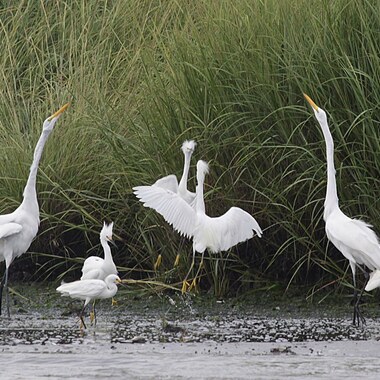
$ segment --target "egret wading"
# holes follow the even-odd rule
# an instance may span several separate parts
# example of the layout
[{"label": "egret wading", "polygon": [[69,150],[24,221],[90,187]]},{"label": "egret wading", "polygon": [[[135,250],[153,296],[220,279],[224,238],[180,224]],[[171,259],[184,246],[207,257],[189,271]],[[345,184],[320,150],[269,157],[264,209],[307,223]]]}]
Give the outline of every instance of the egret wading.
[{"label": "egret wading", "polygon": [[[196,142],[192,140],[185,140],[181,148],[184,156],[184,164],[183,173],[179,183],[176,176],[172,174],[157,180],[153,185],[149,186],[137,186],[133,188],[135,194],[140,200],[144,198],[146,194],[150,192],[152,187],[158,187],[169,191],[174,194],[176,194],[180,197],[187,203],[193,206],[195,198],[195,194],[187,189],[187,185],[191,158],[196,146]],[[158,268],[161,262],[161,256],[160,254],[154,266],[154,268]],[[177,255],[174,266],[178,264],[179,259],[179,255]],[[181,247],[183,242],[182,240],[180,245]]]},{"label": "egret wading", "polygon": [[3,291],[5,287],[7,314],[10,318],[9,292],[8,285],[8,276],[9,268],[15,258],[20,256],[27,251],[31,243],[37,234],[40,222],[39,215],[39,207],[36,188],[36,182],[38,167],[45,144],[57,121],[70,104],[68,103],[43,122],[42,132],[35,148],[33,161],[30,170],[29,176],[23,192],[23,200],[19,207],[10,214],[0,215],[0,261],[5,261],[5,272],[2,280],[0,284],[0,315],[2,307],[1,303]]},{"label": "egret wading", "polygon": [[118,289],[117,284],[121,283],[120,278],[115,274],[109,274],[104,280],[96,279],[90,279],[80,280],[68,283],[64,283],[59,286],[56,290],[64,296],[68,296],[75,299],[80,299],[85,301],[83,307],[79,316],[81,321],[81,327],[87,328],[86,327],[83,316],[86,307],[91,300],[111,298],[116,294]]},{"label": "egret wading", "polygon": [[204,253],[206,249],[211,253],[218,253],[229,249],[239,243],[247,240],[253,237],[255,232],[258,237],[262,237],[262,231],[256,220],[247,212],[237,207],[231,207],[224,215],[217,217],[210,217],[205,213],[204,192],[203,188],[206,175],[209,169],[208,164],[201,160],[197,162],[197,181],[195,203],[194,208],[181,197],[172,191],[153,186],[146,190],[144,194],[140,194],[140,199],[146,207],[152,208],[162,215],[167,222],[182,235],[193,239],[193,250],[192,263],[190,268],[183,283],[182,291],[185,292],[189,286],[187,279],[195,263],[195,253],[198,252],[202,254],[200,264],[197,272],[193,280],[192,286],[194,286],[203,263]]},{"label": "egret wading", "polygon": [[360,309],[360,299],[364,289],[358,294],[356,283],[356,267],[364,265],[372,271],[380,268],[380,245],[377,237],[370,225],[360,220],[350,218],[341,211],[339,206],[335,173],[334,158],[334,145],[332,136],[328,125],[326,112],[315,104],[310,97],[304,94],[304,96],[313,109],[316,118],[322,130],[326,145],[327,171],[327,184],[326,195],[324,205],[324,217],[326,235],[329,240],[349,261],[353,276],[354,298],[353,325],[357,325],[366,323]]}]

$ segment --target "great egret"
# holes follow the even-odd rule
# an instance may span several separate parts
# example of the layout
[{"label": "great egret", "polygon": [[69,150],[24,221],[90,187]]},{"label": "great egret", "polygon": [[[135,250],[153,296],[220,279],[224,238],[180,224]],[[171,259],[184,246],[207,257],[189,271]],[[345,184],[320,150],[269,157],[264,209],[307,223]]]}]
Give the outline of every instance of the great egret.
[{"label": "great egret", "polygon": [[195,252],[202,253],[201,262],[198,271],[193,281],[194,284],[203,262],[204,253],[207,248],[210,253],[215,253],[227,250],[239,243],[247,240],[253,237],[255,232],[260,238],[263,232],[256,220],[248,213],[240,208],[234,207],[230,208],[224,215],[217,217],[211,217],[205,214],[204,192],[203,187],[206,173],[208,173],[208,164],[201,160],[197,162],[197,183],[196,190],[195,207],[193,207],[177,194],[170,190],[152,186],[146,188],[144,192],[139,192],[139,196],[145,207],[152,208],[162,215],[167,222],[173,226],[180,234],[193,239],[193,255],[191,267],[183,283],[183,291],[186,291],[187,285],[186,280],[194,265],[195,259]]},{"label": "great egret", "polygon": [[326,145],[327,167],[327,188],[324,206],[324,213],[325,229],[327,237],[333,244],[349,261],[353,276],[354,294],[354,303],[353,324],[366,323],[362,315],[359,306],[361,294],[358,296],[356,285],[356,266],[364,265],[371,270],[380,269],[380,246],[376,235],[369,224],[357,219],[348,218],[339,208],[334,163],[334,145],[331,133],[329,128],[325,111],[316,105],[308,95],[304,94],[304,96],[313,109],[317,120],[322,130],[325,140]]},{"label": "great egret", "polygon": [[65,283],[59,286],[56,290],[64,296],[68,296],[75,299],[80,299],[85,301],[82,310],[80,314],[80,319],[85,329],[86,327],[83,317],[84,312],[87,305],[91,300],[111,298],[116,294],[118,289],[116,284],[121,283],[120,278],[115,274],[109,274],[104,280],[96,279],[90,279],[80,280],[69,283]]},{"label": "great egret", "polygon": [[[183,173],[179,183],[176,176],[172,174],[157,180],[153,185],[149,186],[137,186],[133,188],[135,195],[140,199],[144,198],[146,194],[150,192],[150,187],[157,187],[168,190],[175,194],[176,194],[189,204],[193,205],[195,198],[195,193],[191,192],[187,189],[187,184],[190,165],[191,157],[194,151],[196,146],[196,142],[192,140],[185,140],[181,148],[184,155],[184,164]],[[156,262],[154,266],[155,269],[158,268],[161,263],[161,255],[159,255]],[[179,255],[177,255],[174,266],[178,264],[179,259]]]},{"label": "great egret", "polygon": [[31,166],[29,176],[23,194],[23,200],[19,207],[13,212],[9,214],[0,215],[0,261],[5,261],[5,273],[0,284],[0,315],[1,313],[1,303],[3,290],[5,286],[7,309],[8,318],[10,317],[8,279],[8,274],[9,268],[14,259],[20,256],[27,251],[32,241],[35,237],[38,231],[40,221],[39,216],[39,208],[36,189],[36,180],[39,162],[43,151],[44,146],[57,121],[61,115],[68,107],[70,103],[67,103],[55,113],[44,121],[42,132],[35,148],[33,161]]}]

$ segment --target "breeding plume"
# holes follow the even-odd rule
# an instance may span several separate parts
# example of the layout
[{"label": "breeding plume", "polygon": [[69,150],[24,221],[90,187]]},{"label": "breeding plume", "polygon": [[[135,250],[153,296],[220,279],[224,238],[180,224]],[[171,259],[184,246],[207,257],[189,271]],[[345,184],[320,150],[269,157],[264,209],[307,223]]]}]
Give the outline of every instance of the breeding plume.
[{"label": "breeding plume", "polygon": [[10,317],[9,302],[8,279],[8,274],[9,268],[14,259],[20,256],[27,251],[32,241],[35,237],[38,231],[40,221],[39,216],[39,207],[37,198],[36,181],[38,167],[44,146],[58,119],[70,104],[66,104],[55,113],[44,121],[43,125],[42,132],[35,148],[33,161],[31,166],[29,176],[23,194],[23,200],[19,207],[12,213],[4,215],[0,215],[0,261],[5,261],[5,273],[0,285],[0,315],[1,313],[1,303],[3,290],[5,286],[7,310],[8,317]]},{"label": "breeding plume", "polygon": [[372,229],[370,225],[360,220],[350,218],[343,213],[339,207],[336,182],[334,160],[334,144],[328,125],[326,113],[312,101],[310,97],[304,94],[305,98],[312,107],[317,120],[322,130],[325,140],[326,146],[327,168],[327,187],[324,208],[325,231],[328,238],[333,244],[349,261],[353,276],[354,294],[354,304],[353,323],[358,325],[365,322],[359,307],[361,294],[358,296],[356,285],[356,266],[364,265],[371,270],[380,269],[380,248],[377,236]]},{"label": "breeding plume", "polygon": [[[188,204],[193,205],[195,198],[195,193],[191,192],[187,189],[187,184],[190,165],[191,157],[194,151],[196,146],[196,142],[192,140],[185,140],[181,148],[184,155],[184,164],[183,173],[179,183],[176,176],[172,174],[164,177],[156,181],[153,185],[149,186],[137,186],[133,188],[135,194],[141,201],[153,190],[158,187],[159,188],[166,190],[172,194],[177,194],[181,198]],[[154,267],[158,267],[161,260],[161,256],[159,256]],[[180,257],[177,254],[176,263]]]},{"label": "breeding plume", "polygon": [[[224,215],[217,217],[211,217],[205,214],[204,191],[203,187],[204,185],[205,176],[208,172],[208,164],[201,160],[197,162],[197,181],[195,202],[195,206],[193,207],[177,194],[169,190],[153,186],[148,189],[144,193],[140,198],[145,207],[152,208],[162,215],[169,224],[182,235],[193,239],[193,259],[189,274],[194,264],[195,256],[195,252],[202,253],[201,264],[202,262],[206,248],[211,253],[215,253],[227,250],[239,243],[248,240],[254,236],[254,231],[260,238],[263,232],[256,220],[248,213],[240,208],[234,207],[230,208]],[[185,278],[183,290],[187,287]],[[194,279],[195,280],[199,272],[199,269]]]},{"label": "breeding plume", "polygon": [[80,299],[85,301],[82,310],[80,314],[80,319],[85,329],[86,325],[83,318],[84,310],[87,305],[91,300],[111,298],[116,294],[118,289],[116,284],[121,283],[120,278],[115,274],[111,274],[106,277],[104,281],[99,279],[92,279],[80,280],[69,283],[65,283],[58,287],[56,290],[64,296],[68,296],[75,299]]},{"label": "breeding plume", "polygon": [[107,225],[104,221],[103,227],[100,233],[100,241],[103,248],[104,254],[104,259],[97,256],[91,256],[86,259],[83,265],[82,270],[82,275],[81,280],[90,279],[96,279],[105,280],[106,277],[111,274],[118,274],[116,266],[113,261],[112,255],[110,247],[108,243],[113,241],[112,236],[113,222]]}]

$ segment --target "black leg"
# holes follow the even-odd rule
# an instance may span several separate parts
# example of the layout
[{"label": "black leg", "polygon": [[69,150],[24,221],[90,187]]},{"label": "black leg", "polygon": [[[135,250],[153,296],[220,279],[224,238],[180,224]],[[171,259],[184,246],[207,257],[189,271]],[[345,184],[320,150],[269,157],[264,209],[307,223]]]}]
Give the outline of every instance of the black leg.
[{"label": "black leg", "polygon": [[83,325],[84,329],[87,329],[86,325],[84,321],[83,315],[85,310],[86,305],[85,303],[82,309],[79,317],[80,317],[81,325],[80,329],[81,327],[81,330]]},{"label": "black leg", "polygon": [[0,284],[0,316],[2,313],[2,296],[4,287],[5,279],[5,271],[4,274]]},{"label": "black leg", "polygon": [[365,325],[366,323],[365,319],[362,314],[360,308],[360,304],[361,298],[364,292],[365,288],[367,282],[369,277],[368,273],[364,271],[365,276],[366,280],[359,294],[359,296],[355,286],[354,295],[354,307],[353,324],[356,326]]},{"label": "black leg", "polygon": [[4,283],[5,291],[6,300],[7,314],[8,318],[10,318],[10,305],[9,296],[8,279],[8,271],[9,267],[6,267],[5,272],[5,279]]}]

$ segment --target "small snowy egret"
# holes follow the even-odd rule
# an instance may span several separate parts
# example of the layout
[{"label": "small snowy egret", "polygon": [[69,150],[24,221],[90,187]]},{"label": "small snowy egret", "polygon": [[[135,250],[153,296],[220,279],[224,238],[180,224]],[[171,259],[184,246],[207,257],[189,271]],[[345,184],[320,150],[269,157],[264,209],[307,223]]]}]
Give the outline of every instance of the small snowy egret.
[{"label": "small snowy egret", "polygon": [[43,129],[35,148],[33,161],[31,166],[29,176],[23,194],[23,200],[19,207],[10,214],[0,215],[0,261],[5,261],[5,272],[2,280],[0,284],[0,315],[1,313],[1,303],[3,290],[5,286],[7,312],[8,317],[10,317],[9,295],[8,284],[8,274],[9,268],[14,259],[20,256],[27,251],[32,241],[37,234],[40,222],[39,215],[39,207],[37,198],[36,183],[39,162],[43,151],[44,146],[57,121],[61,115],[68,107],[70,103],[67,103],[55,113],[46,119],[43,123]]},{"label": "small snowy egret", "polygon": [[[103,248],[104,254],[104,259],[97,256],[91,256],[86,259],[83,265],[82,269],[82,273],[81,280],[96,279],[105,280],[106,277],[111,274],[119,274],[113,260],[111,250],[108,242],[114,244],[112,237],[113,223],[107,224],[104,221],[103,227],[100,233],[100,241]],[[91,314],[91,321],[96,320],[95,299],[93,305],[93,310]],[[112,301],[113,305],[115,302],[113,299]]]},{"label": "small snowy egret", "polygon": [[187,279],[194,265],[195,259],[195,251],[202,254],[200,265],[193,282],[194,285],[203,262],[204,253],[207,248],[210,253],[215,253],[227,250],[239,243],[247,240],[253,237],[255,232],[257,236],[262,237],[262,231],[257,221],[247,212],[237,207],[231,207],[224,215],[217,217],[211,217],[205,214],[204,192],[203,188],[206,173],[208,173],[208,164],[201,160],[197,162],[197,181],[195,202],[195,206],[193,207],[177,194],[170,190],[157,187],[149,187],[139,194],[140,199],[146,207],[152,208],[162,215],[169,224],[182,235],[193,239],[193,254],[192,263],[188,273],[183,283],[183,291],[187,291]]},{"label": "small snowy egret", "polygon": [[82,273],[81,280],[90,279],[99,279],[104,280],[108,275],[113,274],[119,274],[113,260],[111,250],[108,242],[113,243],[112,234],[113,226],[113,222],[107,225],[104,221],[103,227],[100,233],[100,241],[103,248],[104,254],[104,258],[96,256],[91,256],[87,258],[84,262],[82,269]]},{"label": "small snowy egret", "polygon": [[[176,176],[172,174],[157,180],[153,185],[149,186],[137,186],[133,188],[135,194],[139,199],[143,199],[147,193],[148,195],[151,187],[159,187],[170,191],[175,194],[176,194],[189,204],[193,206],[195,198],[195,193],[191,192],[187,189],[187,185],[190,166],[191,157],[194,151],[197,143],[193,140],[185,140],[181,148],[184,155],[184,164],[183,173],[179,183]],[[155,271],[160,265],[162,260],[161,255],[159,255],[154,265]],[[179,256],[178,254],[175,260],[174,266],[177,266],[179,261]]]},{"label": "small snowy egret", "polygon": [[79,317],[84,328],[87,328],[83,318],[84,311],[87,305],[91,300],[111,298],[116,294],[118,289],[117,284],[121,283],[120,278],[115,274],[111,274],[106,277],[104,281],[99,279],[90,279],[80,280],[68,283],[61,284],[56,290],[64,296],[68,296],[75,299],[80,299],[85,301],[81,312]]},{"label": "small snowy egret", "polygon": [[327,237],[333,244],[349,261],[353,276],[354,296],[354,302],[353,325],[365,323],[365,319],[362,315],[359,307],[360,303],[360,299],[364,288],[358,296],[356,285],[356,266],[364,265],[371,270],[380,269],[380,245],[377,237],[370,225],[360,220],[350,218],[341,211],[339,206],[335,173],[334,158],[334,145],[332,136],[329,128],[325,111],[316,105],[308,95],[304,94],[304,96],[313,109],[316,118],[322,130],[324,137],[326,146],[327,168],[327,187],[324,205],[324,213],[325,229]]}]

